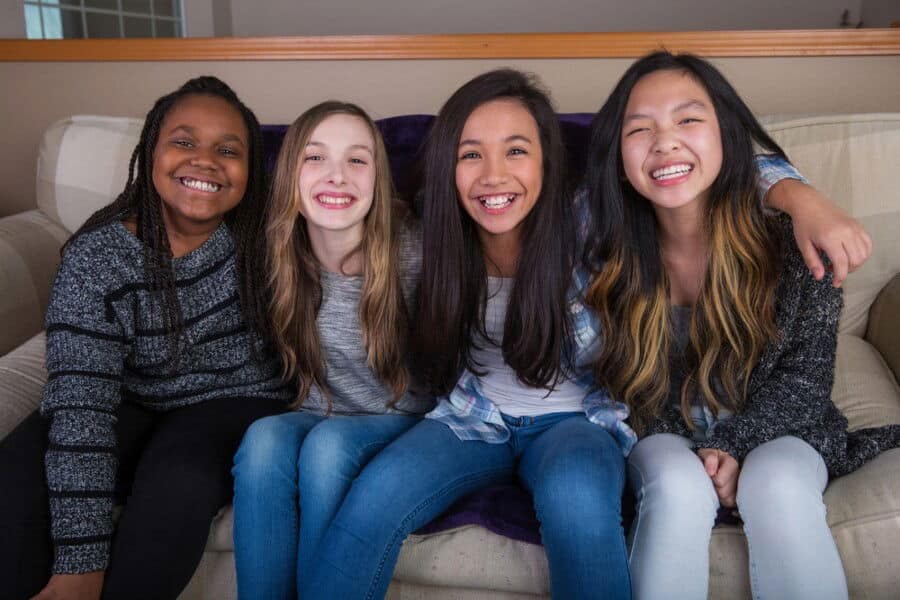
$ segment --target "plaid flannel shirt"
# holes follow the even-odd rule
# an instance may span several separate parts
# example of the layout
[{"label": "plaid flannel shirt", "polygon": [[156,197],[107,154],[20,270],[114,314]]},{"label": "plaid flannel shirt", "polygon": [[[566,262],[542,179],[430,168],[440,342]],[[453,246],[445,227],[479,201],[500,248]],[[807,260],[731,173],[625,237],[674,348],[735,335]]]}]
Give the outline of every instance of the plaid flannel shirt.
[{"label": "plaid flannel shirt", "polygon": [[[615,439],[626,456],[637,441],[636,434],[625,421],[629,415],[628,406],[612,398],[608,391],[597,386],[591,368],[598,354],[601,341],[599,319],[584,303],[583,295],[591,279],[591,273],[582,268],[574,270],[568,303],[573,332],[571,352],[573,359],[573,380],[585,390],[582,406],[586,417],[592,422],[606,429]],[[479,440],[491,443],[504,443],[509,439],[510,433],[498,409],[491,400],[484,395],[478,376],[465,369],[455,387],[448,395],[438,398],[437,407],[424,416],[445,423],[462,440]],[[775,155],[756,155],[759,173],[758,190],[762,199],[773,184],[785,178],[796,179],[807,182],[790,163]],[[575,202],[579,220],[579,238],[584,241],[588,223],[586,197],[583,189],[576,196]]]}]

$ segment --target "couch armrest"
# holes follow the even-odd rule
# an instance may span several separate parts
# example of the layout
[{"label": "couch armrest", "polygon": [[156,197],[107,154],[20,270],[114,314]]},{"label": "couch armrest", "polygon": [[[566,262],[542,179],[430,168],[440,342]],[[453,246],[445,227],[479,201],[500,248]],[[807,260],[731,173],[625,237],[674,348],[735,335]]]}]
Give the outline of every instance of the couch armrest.
[{"label": "couch armrest", "polygon": [[900,382],[900,274],[896,274],[882,290],[871,307],[869,313],[866,338],[881,354],[887,364],[891,369],[896,379]]},{"label": "couch armrest", "polygon": [[41,332],[14,350],[0,357],[0,440],[4,437],[38,407],[46,378],[45,359],[45,334]]},{"label": "couch armrest", "polygon": [[60,260],[60,248],[70,233],[39,210],[32,210],[0,218],[0,309],[0,357],[43,329],[43,321],[55,272]]}]

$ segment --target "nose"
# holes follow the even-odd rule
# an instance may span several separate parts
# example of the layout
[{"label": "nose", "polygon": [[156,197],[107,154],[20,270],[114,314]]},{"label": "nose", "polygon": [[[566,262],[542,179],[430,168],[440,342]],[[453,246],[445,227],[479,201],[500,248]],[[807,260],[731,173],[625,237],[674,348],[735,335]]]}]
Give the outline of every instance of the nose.
[{"label": "nose", "polygon": [[330,166],[328,176],[328,182],[338,185],[342,184],[344,181],[343,165],[338,162],[333,162]]},{"label": "nose", "polygon": [[486,186],[493,186],[502,184],[506,182],[508,174],[504,157],[500,156],[496,157],[490,157],[483,161],[483,168],[478,182]]},{"label": "nose", "polygon": [[191,164],[199,168],[212,169],[218,169],[218,156],[214,148],[201,146],[196,148],[194,153],[191,158]]},{"label": "nose", "polygon": [[653,148],[654,153],[666,153],[680,149],[680,141],[677,136],[673,131],[666,129],[661,129],[657,131],[654,141]]}]

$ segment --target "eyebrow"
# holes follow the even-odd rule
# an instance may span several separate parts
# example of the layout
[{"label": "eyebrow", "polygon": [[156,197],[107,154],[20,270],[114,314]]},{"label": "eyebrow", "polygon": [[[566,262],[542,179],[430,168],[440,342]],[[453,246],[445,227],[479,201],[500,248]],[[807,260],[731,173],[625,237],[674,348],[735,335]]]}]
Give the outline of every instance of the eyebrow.
[{"label": "eyebrow", "polygon": [[[505,138],[504,142],[508,143],[517,141],[524,142],[529,144],[533,143],[531,139],[524,135],[519,134],[515,134]],[[458,146],[469,145],[478,145],[482,143],[480,140],[474,139],[466,139],[459,142]]]},{"label": "eyebrow", "polygon": [[[674,107],[671,112],[678,112],[690,108],[706,109],[707,105],[703,102],[695,99],[690,99]],[[642,113],[633,113],[626,116],[624,122],[628,122],[644,118],[651,118],[650,116]]]},{"label": "eyebrow", "polygon": [[[359,149],[367,152],[374,157],[374,151],[370,146],[363,144],[353,144],[348,147],[350,150],[354,150]],[[326,144],[321,142],[311,140],[305,145],[326,148]]]},{"label": "eyebrow", "polygon": [[[196,131],[194,127],[185,124],[181,124],[171,129],[169,135],[173,134],[178,131],[183,131],[191,135],[195,135]],[[226,133],[221,137],[221,141],[236,142],[242,145],[246,145],[245,141],[238,135],[233,133]]]}]

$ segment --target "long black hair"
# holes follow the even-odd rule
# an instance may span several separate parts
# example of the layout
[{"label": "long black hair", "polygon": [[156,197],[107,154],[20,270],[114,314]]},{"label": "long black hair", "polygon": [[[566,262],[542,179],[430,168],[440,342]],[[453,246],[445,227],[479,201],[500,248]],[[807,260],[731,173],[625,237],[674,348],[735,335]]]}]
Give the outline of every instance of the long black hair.
[{"label": "long black hair", "polygon": [[598,269],[587,292],[587,303],[598,312],[605,338],[596,366],[597,380],[631,408],[630,424],[641,435],[665,406],[671,382],[671,349],[674,345],[671,325],[669,279],[662,257],[657,222],[652,203],[640,195],[625,178],[621,149],[622,130],[628,99],[640,79],[658,71],[673,71],[694,79],[709,95],[719,127],[723,164],[711,185],[702,225],[709,238],[709,261],[699,295],[693,307],[687,346],[678,368],[686,374],[681,389],[681,411],[687,427],[693,428],[689,410],[698,394],[715,415],[721,407],[741,412],[751,372],[766,344],[776,337],[774,294],[780,270],[782,240],[776,222],[764,213],[756,191],[757,170],[753,144],[787,159],[781,148],[772,140],[725,77],[709,63],[695,56],[656,52],[637,61],[627,70],[593,122],[586,179],[592,218],[585,259]]},{"label": "long black hair", "polygon": [[420,290],[415,344],[418,365],[433,394],[441,395],[451,391],[463,367],[478,374],[479,366],[473,362],[472,351],[487,335],[485,331],[487,272],[476,226],[460,205],[455,180],[459,141],[466,121],[474,110],[493,99],[512,99],[521,103],[535,120],[539,131],[543,158],[543,181],[540,196],[522,224],[522,245],[514,284],[506,313],[502,350],[505,362],[513,368],[521,382],[533,387],[552,387],[563,376],[568,360],[568,341],[571,328],[567,313],[566,294],[571,278],[574,251],[571,197],[566,187],[564,146],[557,117],[548,95],[533,77],[512,69],[500,69],[481,74],[459,88],[442,107],[427,137],[425,149],[423,228],[424,241],[422,282]]},{"label": "long black hair", "polygon": [[[589,265],[595,265],[622,243],[623,222],[631,242],[638,244],[636,255],[651,256],[658,246],[655,234],[655,217],[650,203],[642,199],[625,178],[621,155],[621,132],[626,106],[632,90],[641,78],[656,71],[665,70],[681,71],[695,78],[707,90],[719,121],[723,153],[723,167],[710,188],[710,197],[724,199],[732,189],[754,189],[758,172],[754,159],[753,142],[765,151],[787,159],[786,154],[762,127],[736,91],[722,74],[708,62],[691,54],[675,54],[665,51],[658,51],[641,58],[629,67],[592,121],[585,180],[592,215],[591,228],[593,235],[585,249]],[[641,261],[642,277],[644,281],[655,283],[662,276],[655,261]]]},{"label": "long black hair", "polygon": [[131,156],[125,188],[112,203],[94,213],[71,237],[66,245],[81,235],[114,221],[130,218],[136,220],[136,235],[143,242],[145,278],[151,292],[159,295],[165,327],[170,343],[170,359],[173,363],[177,360],[179,340],[183,330],[183,317],[176,292],[175,277],[172,265],[173,256],[161,210],[161,199],[152,182],[153,156],[164,118],[179,101],[191,95],[206,95],[223,99],[241,114],[249,135],[248,178],[245,193],[241,201],[224,216],[235,241],[238,286],[243,314],[250,331],[265,331],[264,266],[261,229],[267,192],[263,164],[262,138],[257,118],[228,85],[213,76],[201,76],[188,81],[175,91],[159,98],[146,116],[139,141]]}]

